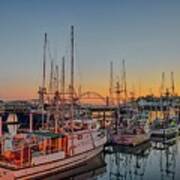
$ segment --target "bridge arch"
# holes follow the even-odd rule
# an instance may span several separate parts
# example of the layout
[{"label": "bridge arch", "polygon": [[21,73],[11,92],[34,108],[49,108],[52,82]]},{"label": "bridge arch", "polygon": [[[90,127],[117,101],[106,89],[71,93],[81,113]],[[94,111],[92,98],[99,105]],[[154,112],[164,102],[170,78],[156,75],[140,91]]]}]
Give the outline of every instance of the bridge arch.
[{"label": "bridge arch", "polygon": [[94,104],[96,100],[97,101],[98,101],[102,104],[106,104],[107,100],[107,98],[96,92],[92,91],[87,91],[85,92],[81,94],[80,93],[79,100],[80,102],[85,101],[92,101]]}]

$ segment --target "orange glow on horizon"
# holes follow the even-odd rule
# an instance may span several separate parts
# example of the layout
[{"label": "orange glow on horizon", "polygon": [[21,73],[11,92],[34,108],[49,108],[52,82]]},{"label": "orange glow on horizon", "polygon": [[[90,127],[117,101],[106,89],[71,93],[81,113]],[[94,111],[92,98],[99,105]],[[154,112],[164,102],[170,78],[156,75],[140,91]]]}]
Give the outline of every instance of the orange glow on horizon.
[{"label": "orange glow on horizon", "polygon": [[[11,84],[13,85],[8,84],[4,85],[0,92],[0,99],[9,100],[17,99],[21,100],[32,99],[38,98],[38,87],[40,87],[36,84],[32,84],[30,83],[28,84],[20,82],[22,83],[20,84]],[[110,96],[109,95],[109,84],[105,83],[104,81],[100,81],[100,83],[99,84],[96,80],[95,84],[94,82],[91,82],[85,86],[82,85],[82,93],[89,91],[98,93],[99,94],[104,97]],[[128,95],[130,98],[130,92],[134,91],[134,97],[136,97],[148,95],[152,94],[159,97],[160,93],[158,85],[151,88],[148,88],[151,86],[147,84],[142,85],[141,89],[140,91],[138,85],[133,88],[129,85],[130,83],[128,85]],[[175,90],[176,94],[179,94],[180,90],[180,88],[176,83]],[[116,98],[116,93],[114,93],[114,98]]]}]

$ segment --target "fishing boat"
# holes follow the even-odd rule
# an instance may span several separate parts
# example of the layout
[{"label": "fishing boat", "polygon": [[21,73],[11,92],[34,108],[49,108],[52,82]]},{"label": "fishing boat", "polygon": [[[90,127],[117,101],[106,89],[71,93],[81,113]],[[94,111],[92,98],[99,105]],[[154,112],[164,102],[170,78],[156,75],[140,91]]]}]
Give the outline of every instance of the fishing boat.
[{"label": "fishing boat", "polygon": [[18,133],[12,136],[7,134],[1,137],[0,145],[1,149],[0,156],[0,177],[3,179],[31,179],[48,174],[53,173],[72,168],[90,159],[101,152],[106,141],[106,136],[105,132],[101,130],[96,128],[94,123],[86,122],[82,122],[81,129],[73,129],[74,133],[70,132],[71,128],[67,129],[62,132],[62,128],[58,129],[58,133],[47,131],[36,131],[24,133]]},{"label": "fishing boat", "polygon": [[174,92],[170,93],[168,87],[164,93],[164,79],[165,75],[163,71],[162,75],[162,79],[161,92],[159,105],[160,109],[161,117],[156,117],[156,118],[151,125],[151,139],[155,141],[160,141],[167,142],[173,140],[171,139],[175,139],[178,133],[178,126],[177,122],[176,110],[172,103]]},{"label": "fishing boat", "polygon": [[120,118],[116,119],[117,123],[116,124],[116,129],[114,133],[112,135],[112,143],[118,145],[133,146],[137,146],[146,142],[149,141],[150,137],[147,126],[147,123],[143,123],[137,119],[135,118],[137,117],[136,114],[131,113],[131,117],[127,117],[127,112],[126,114],[126,118],[120,116]]},{"label": "fishing boat", "polygon": [[132,154],[137,155],[141,154],[147,150],[149,150],[151,147],[151,143],[152,142],[148,141],[144,143],[139,145],[140,146],[129,146],[131,147],[122,145],[114,146],[113,145],[113,149],[115,152],[119,152],[128,154]]},{"label": "fishing boat", "polygon": [[119,132],[118,133],[113,135],[112,140],[113,144],[119,145],[132,146],[137,146],[144,143],[148,142],[150,138],[149,134],[144,131],[143,128],[138,127],[131,129],[126,129],[124,132],[123,130]]},{"label": "fishing boat", "polygon": [[[45,78],[46,72],[46,59],[47,39],[47,35],[45,32],[43,64],[43,79],[42,86],[39,91],[40,98],[39,99],[39,107],[38,111],[41,111],[41,126],[34,130],[33,119],[33,112],[30,111],[29,116],[29,129],[19,130],[17,124],[15,123],[16,127],[14,129],[10,127],[9,132],[5,134],[2,130],[2,119],[0,114],[0,178],[9,180],[14,179],[32,179],[73,168],[89,160],[93,157],[97,155],[102,151],[107,139],[106,136],[106,132],[98,127],[96,121],[91,119],[83,118],[77,120],[75,111],[74,90],[74,80],[73,73],[71,73],[70,98],[70,102],[65,102],[59,96],[58,86],[50,102],[49,109],[45,109],[45,102],[46,98],[45,95],[47,95]],[[71,47],[72,51],[71,62],[72,67],[71,70],[74,71],[74,58],[73,54],[74,44],[74,27],[71,25]],[[64,108],[65,103],[68,105],[69,119],[65,119]],[[17,119],[15,115],[8,119]]]},{"label": "fishing boat", "polygon": [[158,120],[155,120],[151,127],[151,137],[152,139],[156,139],[157,141],[157,139],[165,141],[172,140],[170,139],[176,138],[176,137],[178,133],[178,127],[176,123],[176,121],[172,120],[162,120],[156,119]]}]

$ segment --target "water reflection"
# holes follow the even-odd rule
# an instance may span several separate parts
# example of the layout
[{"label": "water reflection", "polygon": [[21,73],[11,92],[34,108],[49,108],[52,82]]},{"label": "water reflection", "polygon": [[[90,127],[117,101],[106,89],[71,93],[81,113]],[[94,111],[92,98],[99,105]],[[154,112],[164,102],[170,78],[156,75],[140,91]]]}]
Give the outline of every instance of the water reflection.
[{"label": "water reflection", "polygon": [[151,179],[158,180],[179,180],[180,176],[180,169],[179,171],[180,163],[180,158],[179,154],[180,152],[180,148],[179,139],[177,139],[167,143],[163,142],[151,142],[151,144],[145,144],[136,148],[131,148],[113,147],[113,152],[107,155],[106,160],[108,163],[108,169],[107,167],[108,174],[104,175],[104,177],[99,177],[99,180],[106,180],[104,179],[113,180],[153,180]]},{"label": "water reflection", "polygon": [[161,180],[168,179],[170,179],[175,180],[176,166],[176,157],[178,149],[177,143],[176,141],[178,140],[172,140],[171,142],[165,143],[158,142],[152,143],[153,146],[156,151],[159,151],[159,162],[160,172]]},{"label": "water reflection", "polygon": [[80,166],[70,170],[62,172],[49,176],[45,178],[42,179],[44,180],[79,180],[86,180],[95,179],[102,174],[105,174],[106,172],[106,164],[104,160],[104,154],[102,153],[85,163],[80,165]]},{"label": "water reflection", "polygon": [[108,147],[108,151],[104,154],[103,153],[86,163],[75,169],[60,173],[43,179],[48,180],[55,180],[59,179],[74,180],[180,180],[180,155],[179,157],[180,150],[180,142],[179,144],[180,139],[177,139],[170,142],[161,142],[156,140],[149,143],[144,144],[135,148],[127,148],[120,146]]},{"label": "water reflection", "polygon": [[150,143],[147,143],[143,145],[136,148],[126,148],[118,146],[114,147],[114,152],[112,156],[110,158],[110,178],[111,180],[120,179],[127,179],[132,180],[138,178],[136,177],[140,177],[140,179],[143,179],[145,173],[147,161],[148,157],[150,153]]}]

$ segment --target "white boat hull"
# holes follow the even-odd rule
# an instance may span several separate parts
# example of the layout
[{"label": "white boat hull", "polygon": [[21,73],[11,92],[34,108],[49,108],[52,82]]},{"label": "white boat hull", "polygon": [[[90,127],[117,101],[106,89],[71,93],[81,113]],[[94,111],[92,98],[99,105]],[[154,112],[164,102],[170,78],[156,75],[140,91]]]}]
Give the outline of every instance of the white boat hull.
[{"label": "white boat hull", "polygon": [[118,135],[113,135],[113,143],[117,145],[133,146],[136,146],[144,143],[150,140],[150,138],[149,134],[142,134],[134,135],[120,134],[116,134]]},{"label": "white boat hull", "polygon": [[0,180],[2,176],[4,180],[25,179],[31,179],[39,177],[46,176],[47,174],[51,174],[65,170],[75,167],[80,164],[90,159],[98,154],[103,151],[103,146],[100,146],[86,152],[63,159],[57,160],[50,163],[47,163],[40,165],[27,168],[25,168],[17,170],[9,170],[6,168],[0,168]]}]

